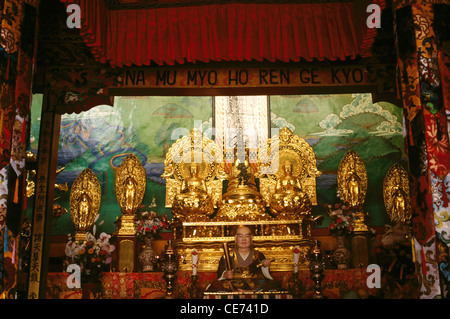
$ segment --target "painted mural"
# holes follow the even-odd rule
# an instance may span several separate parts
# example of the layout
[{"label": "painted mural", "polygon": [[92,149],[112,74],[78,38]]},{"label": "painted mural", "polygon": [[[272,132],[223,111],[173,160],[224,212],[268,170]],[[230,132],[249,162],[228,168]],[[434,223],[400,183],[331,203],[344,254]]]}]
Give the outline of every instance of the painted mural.
[{"label": "painted mural", "polygon": [[368,175],[368,190],[365,202],[365,208],[369,213],[371,226],[382,226],[390,222],[385,210],[382,192],[382,186],[385,175],[393,164],[399,162],[404,165],[402,114],[401,108],[386,102],[373,103],[371,94],[344,94],[336,95],[271,96],[270,100],[272,128],[287,126],[296,134],[305,139],[313,148],[317,161],[318,169],[323,172],[317,181],[318,206],[314,207],[313,214],[324,214],[325,219],[321,227],[329,224],[328,216],[323,209],[323,203],[335,203],[339,201],[336,196],[337,184],[337,170],[340,162],[345,154],[351,149],[357,152],[364,162]]},{"label": "painted mural", "polygon": [[[171,217],[170,209],[165,209],[165,182],[160,177],[164,170],[164,158],[171,144],[195,127],[204,130],[211,127],[212,115],[212,97],[115,97],[114,107],[101,105],[80,114],[68,114],[62,115],[58,159],[58,169],[64,168],[57,176],[56,183],[63,186],[67,183],[68,191],[56,188],[55,203],[69,210],[69,195],[71,185],[80,172],[88,167],[96,174],[102,186],[102,201],[99,213],[103,222],[99,231],[114,232],[116,218],[120,216],[120,208],[115,197],[115,177],[114,168],[119,166],[128,154],[132,153],[138,157],[147,172],[147,182],[143,205],[156,204],[152,209],[161,214],[167,213]],[[68,212],[57,219],[53,224],[52,235],[65,234],[75,231]],[[37,97],[33,109],[33,124],[31,134],[31,149],[37,151],[39,131],[39,97]]]},{"label": "painted mural", "polygon": [[[115,196],[114,167],[118,167],[129,153],[137,155],[147,172],[147,186],[143,204],[150,205],[153,201],[157,205],[153,209],[160,214],[166,213],[171,216],[170,209],[165,208],[165,182],[160,177],[164,169],[163,159],[172,143],[195,127],[209,132],[213,122],[213,97],[116,97],[114,107],[102,105],[80,114],[63,115],[61,126],[58,159],[58,168],[63,169],[57,176],[57,183],[63,185],[67,183],[69,191],[57,189],[55,202],[68,210],[70,187],[79,173],[87,167],[95,172],[102,185],[102,201],[100,212],[103,222],[101,230],[111,233],[115,230],[114,222],[121,213]],[[368,193],[365,206],[370,215],[370,225],[381,226],[389,222],[383,203],[382,186],[384,176],[392,165],[403,160],[402,110],[396,106],[385,102],[373,103],[370,94],[270,96],[271,124],[273,128],[286,126],[302,137],[312,146],[318,161],[318,169],[324,173],[317,180],[319,206],[314,207],[313,213],[327,215],[320,204],[336,202],[336,173],[340,160],[349,149],[354,149],[364,161],[368,174]],[[31,149],[36,152],[38,143],[41,96],[35,96],[32,110]],[[70,216],[67,212],[54,222],[52,233],[63,235],[74,231]],[[327,227],[329,222],[326,218],[321,227]]]}]

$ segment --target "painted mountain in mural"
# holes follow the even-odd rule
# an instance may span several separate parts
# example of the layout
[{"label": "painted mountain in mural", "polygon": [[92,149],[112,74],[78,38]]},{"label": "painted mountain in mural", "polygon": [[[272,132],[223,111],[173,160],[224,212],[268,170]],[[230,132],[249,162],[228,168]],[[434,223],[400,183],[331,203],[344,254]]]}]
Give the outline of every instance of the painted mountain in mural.
[{"label": "painted mountain in mural", "polygon": [[351,149],[355,150],[364,161],[368,160],[373,157],[386,157],[399,161],[402,155],[402,151],[392,143],[391,139],[383,136],[378,136],[372,133],[376,127],[377,127],[383,122],[384,118],[375,114],[358,114],[342,120],[334,129],[339,132],[348,132],[343,136],[337,136],[333,135],[327,136],[323,136],[313,147],[316,157],[320,162],[318,169],[325,172],[337,171],[338,166],[344,155]]}]

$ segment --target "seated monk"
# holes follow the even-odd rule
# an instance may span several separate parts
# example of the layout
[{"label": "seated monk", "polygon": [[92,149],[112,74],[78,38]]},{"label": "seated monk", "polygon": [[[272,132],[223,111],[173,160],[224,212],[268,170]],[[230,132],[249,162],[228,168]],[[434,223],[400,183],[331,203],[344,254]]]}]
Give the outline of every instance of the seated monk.
[{"label": "seated monk", "polygon": [[228,269],[226,255],[222,256],[219,262],[217,273],[218,280],[211,284],[207,289],[208,292],[219,292],[270,291],[277,291],[282,290],[280,283],[272,278],[269,272],[269,268],[271,261],[265,257],[262,253],[253,248],[253,237],[251,229],[246,226],[239,226],[235,235],[235,251],[229,254],[230,258],[230,263],[231,269]]}]

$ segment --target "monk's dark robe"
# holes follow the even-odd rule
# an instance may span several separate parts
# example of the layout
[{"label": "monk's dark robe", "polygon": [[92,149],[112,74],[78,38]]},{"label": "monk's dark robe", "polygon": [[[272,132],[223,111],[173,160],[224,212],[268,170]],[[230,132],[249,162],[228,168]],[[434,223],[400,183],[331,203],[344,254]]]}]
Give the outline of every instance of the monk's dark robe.
[{"label": "monk's dark robe", "polygon": [[265,277],[262,271],[263,267],[259,264],[266,258],[263,254],[256,250],[252,250],[245,260],[236,252],[230,252],[230,258],[231,268],[234,269],[234,278],[230,280],[220,279],[227,268],[225,256],[222,256],[219,262],[217,273],[218,280],[212,283],[207,291],[222,292],[249,291],[262,291],[277,290],[281,289],[279,282],[272,280],[272,278]]},{"label": "monk's dark robe", "polygon": [[[266,258],[263,254],[256,250],[251,250],[245,261],[238,252],[230,253],[230,258],[231,268],[234,269],[234,278],[253,278],[262,279],[264,278],[261,269],[262,267],[257,266]],[[225,256],[222,256],[219,262],[217,273],[218,278],[220,278],[226,269],[226,261]]]}]

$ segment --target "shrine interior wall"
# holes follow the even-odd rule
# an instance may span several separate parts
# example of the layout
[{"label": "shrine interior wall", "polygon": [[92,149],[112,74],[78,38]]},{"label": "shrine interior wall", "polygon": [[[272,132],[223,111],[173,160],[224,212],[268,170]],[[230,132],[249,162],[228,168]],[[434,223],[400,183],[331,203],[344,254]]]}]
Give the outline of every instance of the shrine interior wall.
[{"label": "shrine interior wall", "polygon": [[[170,146],[180,137],[196,127],[206,132],[218,124],[214,96],[116,96],[114,106],[100,105],[80,114],[63,114],[61,122],[58,161],[58,168],[65,168],[57,176],[57,184],[68,185],[67,190],[56,190],[54,203],[66,208],[67,212],[53,221],[51,257],[56,258],[64,256],[64,247],[67,234],[75,232],[70,216],[69,199],[71,185],[80,172],[88,166],[96,174],[102,186],[102,199],[98,230],[111,234],[115,229],[114,221],[121,213],[115,196],[114,171],[128,154],[135,154],[144,166],[148,175],[143,209],[153,210],[160,214],[166,214],[171,218],[171,209],[165,207],[165,182],[160,176],[164,170],[164,160]],[[388,102],[373,102],[371,93],[351,94],[291,95],[269,95],[267,101],[267,122],[272,129],[286,126],[309,143],[313,148],[317,161],[317,167],[323,174],[317,178],[317,189],[318,205],[312,207],[313,216],[323,215],[326,219],[313,231],[313,236],[320,236],[324,248],[333,249],[334,242],[328,238],[327,228],[330,222],[323,205],[337,203],[336,190],[336,176],[338,165],[347,151],[353,148],[363,159],[368,175],[368,191],[364,207],[369,213],[369,225],[377,230],[389,222],[384,205],[382,191],[383,180],[390,167],[396,162],[406,166],[403,144],[402,109]],[[43,95],[34,95],[31,112],[30,151],[36,153],[39,137],[39,122]],[[162,250],[168,235],[163,233],[163,239],[154,243],[156,251]],[[33,212],[29,209],[29,219]]]}]

